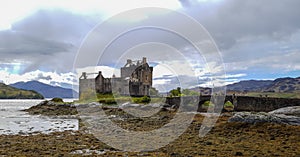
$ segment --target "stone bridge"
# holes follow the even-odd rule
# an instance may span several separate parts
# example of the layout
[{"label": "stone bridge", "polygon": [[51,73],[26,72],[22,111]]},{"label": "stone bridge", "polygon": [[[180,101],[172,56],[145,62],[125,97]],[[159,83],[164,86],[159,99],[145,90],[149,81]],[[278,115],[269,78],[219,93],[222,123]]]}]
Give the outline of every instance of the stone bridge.
[{"label": "stone bridge", "polygon": [[[283,98],[263,97],[258,97],[238,96],[226,96],[224,102],[230,101],[234,106],[234,111],[246,111],[263,112],[267,112],[275,110],[281,108],[291,106],[300,106],[300,99]],[[166,99],[166,103],[170,105],[174,105],[179,106],[181,101],[181,99],[186,100],[191,99],[195,99],[195,97],[190,96],[192,97],[186,96],[188,97],[167,97]],[[197,97],[199,103],[198,104],[198,111],[201,111],[202,105],[205,101],[207,101],[211,100],[211,96],[209,95],[205,95],[203,96]]]}]

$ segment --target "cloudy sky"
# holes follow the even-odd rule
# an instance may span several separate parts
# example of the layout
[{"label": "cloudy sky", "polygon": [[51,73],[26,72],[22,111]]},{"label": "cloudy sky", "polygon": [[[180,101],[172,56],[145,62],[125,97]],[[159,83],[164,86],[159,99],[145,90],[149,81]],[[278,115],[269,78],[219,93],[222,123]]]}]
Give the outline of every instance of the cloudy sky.
[{"label": "cloudy sky", "polygon": [[[78,56],[84,57],[85,54],[77,55],[82,45],[87,39],[90,32],[103,23],[120,13],[134,9],[146,7],[156,7],[169,9],[190,16],[199,22],[209,33],[219,49],[226,74],[226,82],[230,83],[247,79],[274,79],[280,77],[300,77],[300,9],[299,11],[300,1],[296,0],[266,0],[258,1],[246,0],[242,1],[238,0],[137,0],[120,1],[114,0],[89,0],[81,2],[62,0],[43,0],[37,1],[29,0],[22,2],[15,0],[1,1],[0,10],[0,81],[8,84],[23,81],[35,80],[54,85],[69,87],[78,80],[76,72],[81,72],[91,68],[73,66]],[[165,84],[183,84],[187,86],[201,85],[210,86],[211,77],[219,77],[213,74],[215,69],[207,69],[207,61],[190,45],[173,33],[159,30],[143,29],[130,32],[114,41],[107,49],[105,54],[100,58],[95,71],[102,70],[108,76],[118,73],[118,69],[123,65],[127,58],[140,59],[145,55],[154,67],[155,85],[162,90],[171,88]],[[110,22],[111,30],[99,32],[99,37],[104,39],[109,32],[114,32],[114,28],[126,25],[131,22],[138,23],[143,23],[143,16],[134,13],[133,18],[124,17],[118,18],[116,22]],[[167,14],[159,12],[153,12],[152,16],[159,18],[164,17],[173,20],[172,24],[178,28],[192,31],[196,31],[185,23],[176,19],[173,14]],[[140,21],[130,21],[139,17]],[[89,56],[85,59],[89,62]]]}]

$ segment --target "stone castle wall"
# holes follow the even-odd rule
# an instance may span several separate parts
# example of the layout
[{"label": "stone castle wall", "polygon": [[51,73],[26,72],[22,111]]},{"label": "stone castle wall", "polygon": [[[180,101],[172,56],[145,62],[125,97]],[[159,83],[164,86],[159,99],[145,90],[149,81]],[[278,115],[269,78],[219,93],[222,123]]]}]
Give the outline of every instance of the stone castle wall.
[{"label": "stone castle wall", "polygon": [[94,93],[95,93],[96,89],[95,85],[96,83],[95,84],[95,79],[80,79],[79,82],[79,98],[81,99],[86,96],[84,94],[90,95]]}]

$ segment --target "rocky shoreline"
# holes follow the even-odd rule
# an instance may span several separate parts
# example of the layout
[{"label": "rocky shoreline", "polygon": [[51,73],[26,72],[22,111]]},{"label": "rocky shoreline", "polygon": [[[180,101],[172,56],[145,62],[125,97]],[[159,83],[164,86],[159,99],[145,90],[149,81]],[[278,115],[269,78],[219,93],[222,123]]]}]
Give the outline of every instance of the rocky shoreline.
[{"label": "rocky shoreline", "polygon": [[[204,114],[196,114],[191,124],[185,132],[174,141],[166,146],[154,151],[146,152],[126,152],[114,149],[102,142],[84,129],[80,129],[77,131],[72,131],[56,132],[48,134],[25,135],[0,135],[0,156],[80,156],[84,155],[95,156],[299,156],[300,154],[300,126],[269,122],[247,123],[234,121],[228,122],[230,118],[234,117],[234,113],[233,112],[222,113],[217,122],[210,132],[205,137],[199,137],[199,130],[205,116]],[[124,129],[139,131],[143,131],[152,130],[158,128],[162,125],[168,123],[173,117],[175,111],[171,109],[161,108],[160,112],[156,114],[151,118],[144,117],[136,118],[125,113],[119,107],[114,107],[102,106],[106,114],[111,117],[112,121]],[[40,114],[52,116],[72,115],[76,115],[76,107],[71,104],[56,104],[48,101],[26,110],[31,114]]]},{"label": "rocky shoreline", "polygon": [[235,114],[229,120],[229,122],[241,122],[253,124],[260,123],[274,123],[281,124],[296,125],[300,126],[300,106],[294,106],[292,107],[287,107],[272,111],[268,113],[264,112],[253,113],[249,112],[239,112]]},{"label": "rocky shoreline", "polygon": [[62,101],[58,102],[45,100],[38,104],[27,109],[23,110],[24,111],[30,113],[28,114],[37,115],[54,116],[74,115],[78,114],[78,113],[75,106],[71,103],[61,102]]}]

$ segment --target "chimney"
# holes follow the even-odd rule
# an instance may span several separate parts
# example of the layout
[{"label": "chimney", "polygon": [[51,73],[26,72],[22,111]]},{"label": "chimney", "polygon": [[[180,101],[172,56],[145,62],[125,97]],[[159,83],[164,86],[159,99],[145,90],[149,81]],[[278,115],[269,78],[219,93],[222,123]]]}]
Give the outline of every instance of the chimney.
[{"label": "chimney", "polygon": [[132,64],[132,60],[131,59],[127,59],[127,64]]},{"label": "chimney", "polygon": [[82,76],[84,79],[88,79],[87,78],[86,72],[82,72]]},{"label": "chimney", "polygon": [[142,64],[146,64],[147,63],[146,58],[147,57],[143,57],[142,62]]}]

